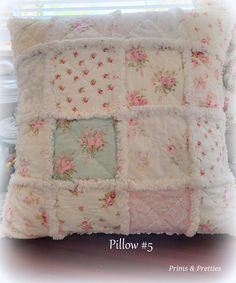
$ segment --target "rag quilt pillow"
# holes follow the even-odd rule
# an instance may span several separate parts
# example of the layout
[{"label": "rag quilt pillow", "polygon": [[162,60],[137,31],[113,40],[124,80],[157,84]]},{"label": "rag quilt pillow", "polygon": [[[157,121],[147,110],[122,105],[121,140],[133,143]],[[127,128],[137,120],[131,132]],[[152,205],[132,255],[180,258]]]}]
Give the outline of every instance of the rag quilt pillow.
[{"label": "rag quilt pillow", "polygon": [[[16,60],[16,70],[20,95],[17,118],[18,126],[16,171],[11,178],[4,210],[4,232],[6,236],[17,238],[33,238],[49,236],[59,240],[72,233],[150,233],[185,234],[190,237],[197,233],[222,233],[235,234],[234,220],[235,210],[235,186],[233,176],[229,168],[225,138],[226,118],[224,107],[225,96],[223,74],[227,51],[232,38],[233,22],[225,10],[215,8],[188,11],[176,10],[166,12],[142,13],[123,15],[118,12],[104,17],[54,18],[46,22],[37,20],[29,23],[22,19],[14,19],[9,23]],[[32,31],[34,25],[40,30],[41,37],[33,40],[27,30]]]}]

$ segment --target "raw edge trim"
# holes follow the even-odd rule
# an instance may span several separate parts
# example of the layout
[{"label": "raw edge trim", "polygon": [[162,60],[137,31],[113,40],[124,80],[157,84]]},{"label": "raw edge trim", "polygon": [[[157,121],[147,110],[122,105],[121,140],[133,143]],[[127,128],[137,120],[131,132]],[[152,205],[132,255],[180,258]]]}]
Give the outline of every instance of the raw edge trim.
[{"label": "raw edge trim", "polygon": [[190,223],[188,228],[186,232],[187,237],[191,237],[195,235],[198,229],[200,222],[200,209],[201,191],[198,189],[192,189],[190,193],[190,206],[189,219]]}]

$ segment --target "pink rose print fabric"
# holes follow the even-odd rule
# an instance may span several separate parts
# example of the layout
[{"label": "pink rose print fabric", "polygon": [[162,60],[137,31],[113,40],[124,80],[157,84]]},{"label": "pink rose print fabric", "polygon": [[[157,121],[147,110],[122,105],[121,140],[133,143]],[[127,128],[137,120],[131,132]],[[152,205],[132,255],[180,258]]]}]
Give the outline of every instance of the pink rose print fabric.
[{"label": "pink rose print fabric", "polygon": [[52,56],[51,61],[51,66],[49,86],[50,91],[52,94],[52,99],[55,113],[62,111],[68,115],[76,118],[86,113],[88,115],[112,113],[118,101],[119,92],[120,90],[118,86],[121,79],[119,74],[121,70],[118,68],[120,59],[118,50],[114,46],[110,46],[101,48],[90,47],[85,45],[84,48],[66,50],[56,55]]},{"label": "pink rose print fabric", "polygon": [[144,105],[180,105],[184,103],[183,88],[183,65],[181,52],[174,50],[163,50],[152,48],[147,48],[136,46],[126,50],[126,58],[125,56],[126,67],[127,103],[128,107]]},{"label": "pink rose print fabric", "polygon": [[[95,233],[99,232],[110,233],[109,231],[113,231],[113,233],[118,233],[125,232],[126,226],[124,219],[126,212],[122,209],[121,205],[128,202],[128,196],[126,192],[108,191],[102,189],[91,191],[84,191],[76,188],[72,188],[64,191],[58,197],[58,205],[57,209],[59,221],[58,236],[76,231],[79,233]],[[66,206],[68,202],[71,206]],[[75,195],[74,191],[78,191]]]}]

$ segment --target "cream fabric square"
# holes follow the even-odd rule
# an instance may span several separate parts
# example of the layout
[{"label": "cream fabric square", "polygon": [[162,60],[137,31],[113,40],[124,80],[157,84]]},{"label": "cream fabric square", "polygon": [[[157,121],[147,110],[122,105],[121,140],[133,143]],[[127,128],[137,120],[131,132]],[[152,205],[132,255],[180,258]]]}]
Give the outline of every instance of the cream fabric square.
[{"label": "cream fabric square", "polygon": [[19,184],[10,184],[9,190],[4,211],[4,231],[8,236],[16,238],[23,238],[21,239],[44,237],[48,236],[49,232],[48,212],[46,208],[46,200],[44,194],[38,188],[27,185]]},{"label": "cream fabric square", "polygon": [[62,236],[63,234],[74,233],[97,233],[101,232],[106,233],[121,233],[125,234],[129,232],[127,230],[129,218],[127,218],[127,212],[125,208],[128,201],[128,197],[127,192],[120,192],[112,190],[104,190],[82,191],[78,188],[73,188],[71,189],[59,191],[57,197],[57,215],[59,223],[58,236]]},{"label": "cream fabric square", "polygon": [[128,175],[129,179],[138,184],[143,185],[145,189],[148,189],[150,185],[157,183],[163,183],[167,180],[174,183],[185,177],[189,174],[190,163],[188,151],[188,129],[186,121],[184,118],[170,110],[164,113],[160,111],[160,113],[139,113],[135,116],[130,118],[128,122]]},{"label": "cream fabric square", "polygon": [[212,117],[208,114],[204,115],[197,115],[191,119],[190,130],[190,151],[192,156],[193,162],[192,166],[194,174],[199,180],[206,185],[210,185],[214,184],[221,183],[222,177],[226,180],[232,179],[232,175],[228,166],[227,167],[228,162],[227,151],[225,141],[225,135],[224,116],[220,115],[217,117]]},{"label": "cream fabric square", "polygon": [[183,104],[184,92],[184,82],[183,65],[182,54],[179,50],[169,49],[165,50],[156,48],[147,47],[147,48],[137,45],[138,46],[132,46],[126,50],[126,81],[127,93],[126,98],[128,107],[144,105],[159,105],[163,104],[174,105],[179,105]]},{"label": "cream fabric square", "polygon": [[38,117],[34,117],[36,118],[30,119],[26,122],[20,122],[19,127],[17,139],[17,152],[18,152],[16,160],[16,174],[23,177],[36,178],[50,180],[52,172],[52,163],[53,145],[51,144],[53,139],[54,122],[48,118],[48,120]]}]

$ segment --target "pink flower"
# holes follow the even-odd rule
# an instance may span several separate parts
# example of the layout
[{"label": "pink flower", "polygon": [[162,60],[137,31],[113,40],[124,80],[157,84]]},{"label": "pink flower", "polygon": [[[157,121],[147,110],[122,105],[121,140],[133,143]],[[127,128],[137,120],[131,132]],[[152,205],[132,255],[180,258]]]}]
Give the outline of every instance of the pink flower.
[{"label": "pink flower", "polygon": [[114,202],[114,201],[111,197],[107,197],[105,200],[105,201],[107,205],[108,206],[112,206]]},{"label": "pink flower", "polygon": [[113,200],[116,196],[116,192],[114,190],[113,192],[111,192],[110,196]]},{"label": "pink flower", "polygon": [[137,91],[134,91],[130,92],[127,98],[128,105],[131,106],[135,106],[146,105],[148,102],[146,98]]},{"label": "pink flower", "polygon": [[167,151],[170,153],[174,153],[176,151],[176,147],[173,145],[171,144],[167,146]]},{"label": "pink flower", "polygon": [[20,175],[25,177],[28,176],[28,168],[24,166],[21,166],[19,170],[19,173]]},{"label": "pink flower", "polygon": [[104,80],[105,79],[109,78],[109,73],[108,75],[107,73],[103,75]]},{"label": "pink flower", "polygon": [[158,91],[166,95],[170,92],[175,90],[175,87],[177,83],[176,78],[176,74],[173,70],[173,72],[165,71],[162,70],[154,74],[154,76],[152,79],[153,86],[155,87],[155,91],[158,92]]},{"label": "pink flower", "polygon": [[79,88],[79,93],[84,93],[85,92],[85,88],[84,87],[80,87],[82,88]]},{"label": "pink flower", "polygon": [[93,59],[95,59],[97,55],[96,53],[91,53],[90,57]]},{"label": "pink flower", "polygon": [[194,65],[198,65],[199,63],[199,61],[203,63],[203,64],[207,64],[209,63],[209,59],[206,54],[206,53],[199,51],[194,51],[196,52],[192,52],[192,62]]},{"label": "pink flower", "polygon": [[45,226],[49,225],[48,224],[47,215],[45,210],[43,209],[42,208],[41,217],[41,224]]},{"label": "pink flower", "polygon": [[92,226],[90,222],[86,219],[80,224],[81,229],[85,231],[86,232],[90,231],[91,229],[92,231]]},{"label": "pink flower", "polygon": [[72,74],[72,70],[71,69],[67,69],[67,74],[70,75]]},{"label": "pink flower", "polygon": [[62,85],[59,86],[60,91],[64,91],[65,89],[66,88]]},{"label": "pink flower", "polygon": [[103,90],[101,89],[99,89],[97,90],[98,94],[103,94]]},{"label": "pink flower", "polygon": [[90,82],[90,83],[93,87],[96,83],[96,80],[94,79],[93,78]]},{"label": "pink flower", "polygon": [[219,106],[217,105],[219,104],[215,103],[214,98],[215,94],[211,92],[208,92],[205,102],[206,106],[210,108],[216,108]]},{"label": "pink flower", "polygon": [[72,102],[72,97],[68,96],[66,100],[69,104],[70,103]]},{"label": "pink flower", "polygon": [[84,70],[83,73],[84,75],[88,75],[89,74],[89,70]]},{"label": "pink flower", "polygon": [[205,176],[205,172],[202,168],[202,170],[200,170],[200,174],[201,176]]},{"label": "pink flower", "polygon": [[33,120],[31,123],[31,127],[34,129],[39,129],[43,126],[44,122],[44,120],[38,119],[37,120]]},{"label": "pink flower", "polygon": [[138,120],[134,118],[131,118],[131,120],[130,118],[128,122],[129,126],[134,126],[138,125]]},{"label": "pink flower", "polygon": [[97,152],[101,151],[103,148],[105,144],[104,137],[105,133],[104,130],[96,131],[95,131],[91,129],[87,129],[79,138],[78,141],[81,147],[83,153],[84,153],[88,156],[94,158]]},{"label": "pink flower", "polygon": [[147,58],[147,54],[139,49],[140,48],[132,48],[130,51],[130,53],[132,57],[132,59],[136,62],[141,61],[145,61]]},{"label": "pink flower", "polygon": [[72,110],[75,114],[75,112],[79,112],[78,111],[77,107],[74,106],[73,108],[72,106]]},{"label": "pink flower", "polygon": [[114,60],[110,57],[107,58],[108,63],[112,63],[113,61]]},{"label": "pink flower", "polygon": [[73,54],[75,58],[78,57],[79,53],[80,52],[74,51]]},{"label": "pink flower", "polygon": [[103,207],[106,208],[113,205],[115,202],[116,196],[116,192],[115,191],[107,193],[106,193],[104,198],[99,200],[104,202]]},{"label": "pink flower", "polygon": [[206,85],[206,81],[201,77],[197,77],[199,78],[195,78],[194,81],[194,86],[197,88],[201,88],[205,89]]},{"label": "pink flower", "polygon": [[204,38],[202,38],[200,42],[204,44],[209,45],[210,41],[210,38],[208,37]]},{"label": "pink flower", "polygon": [[5,214],[5,218],[8,223],[11,223],[13,219],[13,210],[10,206],[6,211]]},{"label": "pink flower", "polygon": [[210,226],[209,228],[209,224],[200,224],[200,228],[203,230],[209,230]]},{"label": "pink flower", "polygon": [[102,67],[103,66],[103,62],[100,61],[97,63],[98,67]]},{"label": "pink flower", "polygon": [[128,65],[128,67],[132,67],[136,68],[136,71],[140,71],[141,72],[141,76],[143,76],[143,72],[142,69],[146,62],[148,62],[148,57],[145,51],[146,50],[139,47],[134,47],[126,51],[126,56],[125,60]]},{"label": "pink flower", "polygon": [[107,108],[105,109],[109,108],[109,103],[107,102],[105,102],[102,104],[103,108]]},{"label": "pink flower", "polygon": [[107,88],[109,91],[113,91],[114,87],[113,85],[109,84],[107,87]]},{"label": "pink flower", "polygon": [[224,105],[223,110],[226,112],[228,109],[230,100],[229,97],[225,97],[224,101]]},{"label": "pink flower", "polygon": [[29,125],[32,132],[36,135],[38,134],[40,129],[44,124],[45,123],[44,119],[35,119],[37,120],[32,120],[30,124]]},{"label": "pink flower", "polygon": [[88,97],[83,97],[82,100],[83,103],[88,103],[89,99]]},{"label": "pink flower", "polygon": [[54,172],[57,178],[60,179],[67,180],[71,179],[71,175],[75,172],[75,164],[73,160],[69,159],[67,159],[63,153],[56,157],[54,164]]},{"label": "pink flower", "polygon": [[71,26],[73,29],[80,33],[81,32],[83,32],[89,29],[91,26],[88,21],[84,21],[78,20],[74,22]]}]

